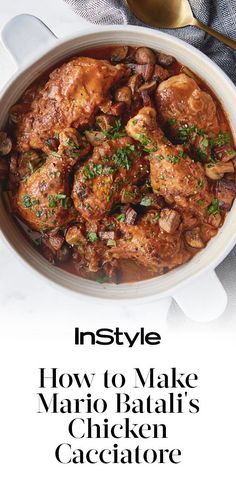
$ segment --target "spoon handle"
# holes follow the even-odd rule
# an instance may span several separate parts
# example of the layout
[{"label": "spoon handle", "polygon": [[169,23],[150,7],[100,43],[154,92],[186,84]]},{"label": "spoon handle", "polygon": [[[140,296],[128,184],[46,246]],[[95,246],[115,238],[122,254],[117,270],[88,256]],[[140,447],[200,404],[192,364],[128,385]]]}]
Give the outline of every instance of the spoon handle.
[{"label": "spoon handle", "polygon": [[235,41],[211,28],[200,21],[198,19],[194,18],[192,25],[198,27],[198,28],[203,30],[209,34],[216,38],[221,42],[222,42],[231,48],[231,49],[236,50],[236,41]]}]

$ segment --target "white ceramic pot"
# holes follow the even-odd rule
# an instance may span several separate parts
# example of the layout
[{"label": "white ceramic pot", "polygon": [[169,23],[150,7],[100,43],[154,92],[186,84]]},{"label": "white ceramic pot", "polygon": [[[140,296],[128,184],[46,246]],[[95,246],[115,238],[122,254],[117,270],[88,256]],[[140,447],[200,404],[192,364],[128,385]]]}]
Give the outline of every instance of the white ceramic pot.
[{"label": "white ceramic pot", "polygon": [[[33,80],[50,67],[86,48],[102,45],[124,44],[138,46],[147,46],[171,54],[205,80],[214,91],[222,103],[229,117],[233,130],[236,130],[236,89],[228,77],[208,58],[196,49],[176,38],[152,29],[130,26],[110,26],[94,27],[81,31],[75,36],[60,40],[37,18],[27,15],[21,15],[14,18],[2,29],[2,41],[15,60],[17,67],[17,71],[1,92],[0,119],[0,128],[4,127],[9,108],[14,104]],[[215,267],[225,258],[236,242],[236,205],[234,205],[218,235],[210,241],[206,248],[199,253],[188,263],[160,277],[132,284],[100,284],[77,277],[51,265],[25,240],[11,216],[6,210],[1,199],[0,204],[0,225],[3,238],[21,259],[46,279],[68,290],[89,298],[99,300],[112,300],[125,303],[136,302],[142,303],[165,297],[173,297],[189,317],[204,321],[214,319],[223,312],[227,303],[227,296],[214,271]]]}]

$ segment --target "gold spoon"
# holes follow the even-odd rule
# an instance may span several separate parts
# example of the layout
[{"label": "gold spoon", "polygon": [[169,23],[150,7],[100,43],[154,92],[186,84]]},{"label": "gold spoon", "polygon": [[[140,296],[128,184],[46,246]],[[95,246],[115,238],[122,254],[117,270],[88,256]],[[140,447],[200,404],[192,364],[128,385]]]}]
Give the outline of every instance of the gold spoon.
[{"label": "gold spoon", "polygon": [[236,41],[233,40],[209,27],[194,17],[188,0],[127,0],[128,5],[135,16],[145,23],[160,28],[181,28],[190,25],[194,26],[203,30],[236,51]]}]

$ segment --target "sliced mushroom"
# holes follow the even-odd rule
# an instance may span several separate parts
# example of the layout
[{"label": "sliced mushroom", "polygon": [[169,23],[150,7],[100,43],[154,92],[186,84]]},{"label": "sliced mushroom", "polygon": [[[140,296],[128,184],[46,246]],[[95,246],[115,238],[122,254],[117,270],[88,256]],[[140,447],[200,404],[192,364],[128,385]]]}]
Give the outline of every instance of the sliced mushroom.
[{"label": "sliced mushroom", "polygon": [[150,81],[152,82],[147,82],[143,84],[139,87],[138,92],[142,93],[144,91],[150,93],[150,94],[155,91],[157,84],[157,82],[155,81]]},{"label": "sliced mushroom", "polygon": [[128,85],[131,89],[133,96],[135,93],[138,89],[142,83],[143,81],[142,75],[140,74],[135,74],[131,76],[128,81]]},{"label": "sliced mushroom", "polygon": [[129,86],[124,86],[119,88],[118,88],[115,93],[115,100],[118,102],[123,102],[129,106],[131,103],[132,96],[132,92]]},{"label": "sliced mushroom", "polygon": [[151,101],[150,95],[155,91],[157,84],[157,82],[156,81],[152,81],[150,82],[144,83],[138,90],[138,91],[141,95],[143,100],[144,106],[153,106],[152,99]]},{"label": "sliced mushroom", "polygon": [[28,111],[29,109],[29,105],[26,103],[18,103],[11,107],[9,114],[9,116],[10,122],[16,124],[19,120],[22,114]]},{"label": "sliced mushroom", "polygon": [[110,129],[114,124],[115,122],[115,118],[109,115],[103,114],[105,115],[98,115],[96,118],[96,123],[99,127],[101,130],[106,131]]},{"label": "sliced mushroom", "polygon": [[111,53],[111,54],[110,58],[111,62],[120,62],[124,60],[127,56],[129,51],[129,47],[127,46],[117,46],[119,47],[114,47]]},{"label": "sliced mushroom", "polygon": [[102,143],[105,139],[104,133],[100,131],[94,131],[90,130],[92,131],[85,131],[84,133],[86,137],[86,138],[91,145],[94,146],[102,144]]},{"label": "sliced mushroom", "polygon": [[215,214],[211,214],[208,218],[208,223],[215,228],[219,228],[220,224],[221,226],[222,221],[222,217],[220,213],[219,212]]},{"label": "sliced mushroom", "polygon": [[175,232],[179,226],[181,218],[178,212],[172,209],[163,209],[160,214],[159,225],[162,230],[166,232],[171,234]]},{"label": "sliced mushroom", "polygon": [[86,239],[78,225],[73,225],[68,228],[65,238],[67,243],[71,246],[73,246],[82,244],[86,245]]},{"label": "sliced mushroom", "polygon": [[218,162],[220,163],[211,164],[207,164],[205,168],[205,172],[208,178],[212,179],[213,180],[218,180],[222,179],[225,173],[233,173],[234,171],[234,166],[232,162],[228,162],[224,163],[225,162]]},{"label": "sliced mushroom", "polygon": [[175,58],[173,56],[165,54],[166,53],[157,53],[157,61],[161,66],[168,67],[172,65],[175,61]]},{"label": "sliced mushroom", "polygon": [[136,74],[140,74],[143,78],[146,81],[152,80],[151,79],[154,72],[154,68],[155,68],[154,64],[129,64],[129,66]]},{"label": "sliced mushroom", "polygon": [[0,158],[0,183],[2,183],[7,177],[9,169],[8,163],[7,163],[6,159],[2,158]]},{"label": "sliced mushroom", "polygon": [[204,223],[201,227],[201,235],[202,239],[205,243],[207,242],[217,234],[217,228],[213,227],[212,225]]},{"label": "sliced mushroom", "polygon": [[189,246],[194,248],[199,249],[203,248],[205,246],[201,236],[201,231],[199,227],[196,227],[196,228],[189,230],[188,229],[185,233],[185,239],[187,243]]},{"label": "sliced mushroom", "polygon": [[99,107],[100,111],[104,113],[108,113],[112,105],[112,100],[110,99],[104,99],[104,100],[100,106]]},{"label": "sliced mushroom", "polygon": [[2,155],[4,156],[9,154],[12,148],[12,142],[10,138],[8,136],[6,132],[1,131],[0,134],[0,155]]},{"label": "sliced mushroom", "polygon": [[156,60],[156,54],[149,48],[143,47],[141,47],[137,49],[134,58],[135,56],[135,61],[139,64],[143,65],[146,64],[155,64]]}]

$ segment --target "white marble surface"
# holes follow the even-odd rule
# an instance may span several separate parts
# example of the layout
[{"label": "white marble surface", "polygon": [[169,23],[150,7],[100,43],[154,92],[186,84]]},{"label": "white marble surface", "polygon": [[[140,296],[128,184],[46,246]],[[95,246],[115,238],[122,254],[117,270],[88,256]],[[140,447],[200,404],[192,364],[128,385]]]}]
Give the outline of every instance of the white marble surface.
[{"label": "white marble surface", "polygon": [[[73,297],[69,297],[62,291],[53,289],[39,277],[24,267],[0,240],[0,271],[1,275],[0,288],[0,303],[1,317],[6,321],[11,317],[15,319],[23,313],[30,319],[40,318],[40,313],[42,309],[48,316],[53,316],[52,301],[59,311],[65,311],[64,305],[66,300],[66,317],[78,318],[78,311],[83,310],[83,319],[91,310],[91,305],[87,302],[82,303]],[[58,37],[78,32],[81,27],[89,24],[85,20],[74,14],[70,8],[61,0],[54,0],[50,2],[46,0],[35,1],[23,0],[19,1],[13,0],[0,0],[0,9],[1,15],[0,28],[11,18],[17,14],[28,13],[40,17]],[[146,322],[151,323],[158,318],[159,325],[162,325],[163,310],[168,307],[168,303],[162,302],[131,309],[130,308],[93,306],[93,321],[101,317],[103,309],[106,317],[125,320],[134,316],[138,324],[146,318]],[[1,63],[0,82],[0,88],[14,72],[14,63],[0,43],[0,59]],[[169,320],[188,329],[195,324],[186,319],[176,306],[172,305],[171,313]],[[222,318],[222,322],[233,322],[234,298],[231,297],[228,311]],[[217,326],[221,325],[218,320]]]}]

